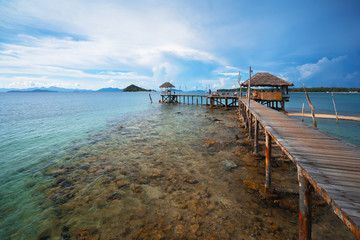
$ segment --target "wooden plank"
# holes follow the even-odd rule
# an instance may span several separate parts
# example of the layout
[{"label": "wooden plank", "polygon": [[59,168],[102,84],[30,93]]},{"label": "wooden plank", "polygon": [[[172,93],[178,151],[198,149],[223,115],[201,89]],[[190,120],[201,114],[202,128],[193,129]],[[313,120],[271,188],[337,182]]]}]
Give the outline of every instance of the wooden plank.
[{"label": "wooden plank", "polygon": [[[333,169],[347,170],[351,172],[349,173],[354,172],[359,173],[360,170],[358,165],[356,165],[356,162],[350,161],[340,160],[342,161],[336,161],[336,158],[332,158],[322,157],[323,156],[317,158],[316,161],[311,162],[316,166],[326,165],[326,168]],[[303,154],[305,155],[297,154],[292,155],[295,157],[307,157],[310,155]],[[316,157],[312,155],[311,157],[314,158]]]},{"label": "wooden plank", "polygon": [[[306,163],[302,163],[301,166],[306,170],[309,172],[310,171],[315,174],[321,176],[325,175],[323,176],[333,177],[340,176],[344,178],[342,179],[347,179],[351,180],[355,182],[360,182],[360,175],[355,172],[347,170],[339,169],[332,169],[322,165],[317,165]],[[360,184],[358,184],[358,188],[360,185]]]},{"label": "wooden plank", "polygon": [[[360,148],[354,145],[345,142],[322,131],[293,119],[253,101],[250,102],[250,111],[254,117],[280,146],[293,162],[304,170],[311,183],[315,185],[317,190],[324,198],[329,199],[345,214],[345,219],[340,213],[336,213],[346,224],[353,232],[356,236],[360,236],[359,226],[360,220]],[[239,105],[247,106],[247,99],[243,98],[239,98]],[[350,217],[352,223],[348,223],[348,217]],[[351,227],[355,222],[355,228]]]}]

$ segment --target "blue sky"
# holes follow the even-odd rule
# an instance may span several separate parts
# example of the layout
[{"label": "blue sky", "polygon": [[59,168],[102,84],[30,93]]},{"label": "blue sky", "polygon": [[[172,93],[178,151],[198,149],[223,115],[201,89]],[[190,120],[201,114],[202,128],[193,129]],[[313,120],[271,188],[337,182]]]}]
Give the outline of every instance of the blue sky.
[{"label": "blue sky", "polygon": [[123,88],[133,83],[146,88],[156,89],[166,80],[183,89],[226,88],[234,87],[240,70],[243,82],[248,79],[248,69],[250,65],[254,72],[268,72],[294,83],[297,88],[304,84],[308,87],[330,86],[343,87],[360,87],[360,1],[355,0],[269,1],[264,0],[244,1],[186,1],[103,1],[81,0],[64,1],[50,0],[0,0],[0,88],[57,87],[89,89],[97,89],[105,87],[114,87]]}]

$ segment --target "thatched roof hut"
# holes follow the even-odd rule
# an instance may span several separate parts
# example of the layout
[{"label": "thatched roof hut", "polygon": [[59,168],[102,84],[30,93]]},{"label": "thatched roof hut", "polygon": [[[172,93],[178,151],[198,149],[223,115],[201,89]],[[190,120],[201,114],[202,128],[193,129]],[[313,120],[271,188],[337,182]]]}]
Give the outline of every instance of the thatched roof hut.
[{"label": "thatched roof hut", "polygon": [[[252,75],[251,81],[250,83],[251,87],[279,87],[284,86],[282,87],[289,86],[293,86],[295,85],[284,80],[269,73],[258,73],[253,76]],[[247,87],[248,85],[248,81],[250,80],[248,80],[243,83],[242,84],[243,87]]]},{"label": "thatched roof hut", "polygon": [[160,88],[175,88],[175,86],[168,82],[166,82],[159,87]]}]

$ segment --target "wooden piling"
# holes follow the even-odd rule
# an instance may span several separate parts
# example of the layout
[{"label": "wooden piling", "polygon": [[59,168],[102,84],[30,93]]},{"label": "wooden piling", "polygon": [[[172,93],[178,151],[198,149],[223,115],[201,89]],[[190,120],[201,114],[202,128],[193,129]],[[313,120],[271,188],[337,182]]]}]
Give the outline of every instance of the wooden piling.
[{"label": "wooden piling", "polygon": [[248,123],[249,137],[250,140],[252,137],[252,115],[249,111],[249,115],[248,119],[249,117]]},{"label": "wooden piling", "polygon": [[151,103],[153,103],[150,93],[149,96]]},{"label": "wooden piling", "polygon": [[266,165],[265,169],[266,177],[265,185],[265,189],[269,189],[271,186],[271,137],[270,135],[266,130],[265,135],[265,142],[266,151],[265,149],[266,157]]},{"label": "wooden piling", "polygon": [[298,168],[299,192],[299,240],[310,240],[311,238],[311,222],[312,218],[311,214],[312,210],[312,192],[313,188],[309,182],[303,175],[299,166]]},{"label": "wooden piling", "polygon": [[257,154],[258,152],[258,143],[259,127],[259,123],[257,119],[255,119],[255,123],[254,126],[255,124],[254,128],[255,126],[254,131],[254,153]]},{"label": "wooden piling", "polygon": [[311,102],[306,90],[304,83],[303,86],[306,96],[308,102],[310,107],[313,121],[314,127],[317,128],[317,124],[314,111],[314,107]]},{"label": "wooden piling", "polygon": [[332,99],[333,103],[336,116],[336,122],[338,125],[338,116],[335,103],[334,99],[334,95],[332,91]]}]

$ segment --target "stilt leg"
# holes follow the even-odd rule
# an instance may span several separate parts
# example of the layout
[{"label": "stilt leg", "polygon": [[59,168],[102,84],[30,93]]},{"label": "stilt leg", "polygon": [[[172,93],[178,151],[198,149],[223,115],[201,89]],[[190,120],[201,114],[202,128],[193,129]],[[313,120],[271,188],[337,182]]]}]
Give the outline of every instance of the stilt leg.
[{"label": "stilt leg", "polygon": [[249,132],[249,139],[253,138],[252,137],[252,115],[249,111],[249,118],[248,122]]},{"label": "stilt leg", "polygon": [[254,153],[257,154],[258,152],[258,141],[259,127],[259,123],[257,119],[255,119],[255,123],[254,136]]},{"label": "stilt leg", "polygon": [[310,240],[311,238],[311,225],[312,197],[312,192],[313,188],[307,179],[306,180],[301,172],[301,170],[298,166],[299,193],[299,240]]},{"label": "stilt leg", "polygon": [[268,132],[265,133],[266,139],[266,167],[265,172],[266,170],[266,176],[265,189],[269,189],[271,186],[271,137]]}]

